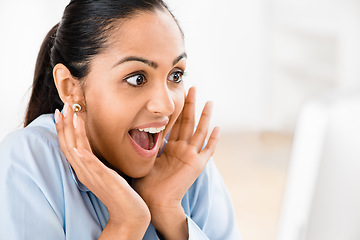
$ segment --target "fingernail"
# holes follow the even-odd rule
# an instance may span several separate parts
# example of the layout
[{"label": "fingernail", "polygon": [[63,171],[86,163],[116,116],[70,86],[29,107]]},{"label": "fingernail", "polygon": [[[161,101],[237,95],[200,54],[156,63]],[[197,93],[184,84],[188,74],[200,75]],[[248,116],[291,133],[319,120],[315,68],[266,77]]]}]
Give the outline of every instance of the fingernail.
[{"label": "fingernail", "polygon": [[78,151],[75,147],[73,148],[75,152],[78,156],[82,158],[83,157]]},{"label": "fingernail", "polygon": [[63,109],[63,113],[64,117],[67,117],[68,113],[68,108],[69,110],[68,103],[65,103]]},{"label": "fingernail", "polygon": [[75,130],[77,127],[77,115],[78,114],[74,113],[73,118],[73,123]]},{"label": "fingernail", "polygon": [[59,118],[60,112],[57,108],[55,111],[55,122],[58,123],[59,122]]}]

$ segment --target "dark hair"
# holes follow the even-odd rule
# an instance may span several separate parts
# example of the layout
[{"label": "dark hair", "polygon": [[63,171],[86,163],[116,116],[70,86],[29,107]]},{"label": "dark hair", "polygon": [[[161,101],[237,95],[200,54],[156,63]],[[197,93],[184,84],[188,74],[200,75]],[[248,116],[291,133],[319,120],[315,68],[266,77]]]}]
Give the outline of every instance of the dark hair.
[{"label": "dark hair", "polygon": [[114,26],[114,22],[120,19],[127,19],[134,16],[137,12],[144,11],[154,11],[155,9],[166,10],[173,16],[166,5],[162,0],[72,0],[65,9],[60,23],[56,24],[49,32],[43,42],[38,55],[35,70],[31,96],[27,109],[24,124],[26,126],[39,116],[46,113],[52,113],[57,109],[62,109],[63,103],[58,94],[53,78],[52,71],[54,66],[58,63],[64,64],[75,78],[80,79],[86,76],[89,72],[90,60],[104,48],[106,47],[106,40]]}]

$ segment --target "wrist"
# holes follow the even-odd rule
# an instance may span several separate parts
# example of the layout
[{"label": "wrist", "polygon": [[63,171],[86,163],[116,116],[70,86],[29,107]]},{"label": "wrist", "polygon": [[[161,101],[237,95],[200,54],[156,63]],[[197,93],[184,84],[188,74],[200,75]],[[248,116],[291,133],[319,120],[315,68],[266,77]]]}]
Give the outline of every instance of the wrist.
[{"label": "wrist", "polygon": [[151,214],[151,221],[153,226],[161,235],[164,239],[169,240],[188,239],[188,228],[187,219],[185,213],[183,209],[180,204],[180,207],[174,208],[159,207],[155,208],[150,208]]},{"label": "wrist", "polygon": [[148,227],[149,223],[147,224],[144,223],[135,225],[134,224],[118,223],[109,219],[109,220],[106,225],[99,238],[99,240],[114,239],[121,237],[121,239],[130,239],[128,240],[142,239]]},{"label": "wrist", "polygon": [[109,218],[108,223],[110,223],[116,225],[126,226],[130,228],[141,226],[148,226],[150,223],[151,218],[151,214],[149,209],[147,205],[143,201],[143,204],[139,204],[139,206],[135,206],[134,208],[127,210],[127,214],[123,214],[123,210],[121,207],[117,206],[115,207],[111,206],[107,206],[109,215]]}]

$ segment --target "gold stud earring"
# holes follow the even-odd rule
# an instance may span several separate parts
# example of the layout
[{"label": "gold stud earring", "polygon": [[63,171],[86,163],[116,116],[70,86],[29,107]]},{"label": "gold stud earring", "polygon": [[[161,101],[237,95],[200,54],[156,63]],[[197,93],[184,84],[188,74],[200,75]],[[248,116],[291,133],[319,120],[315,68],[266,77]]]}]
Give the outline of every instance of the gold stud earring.
[{"label": "gold stud earring", "polygon": [[80,104],[76,103],[72,105],[72,108],[75,113],[82,111],[80,110],[82,109]]}]

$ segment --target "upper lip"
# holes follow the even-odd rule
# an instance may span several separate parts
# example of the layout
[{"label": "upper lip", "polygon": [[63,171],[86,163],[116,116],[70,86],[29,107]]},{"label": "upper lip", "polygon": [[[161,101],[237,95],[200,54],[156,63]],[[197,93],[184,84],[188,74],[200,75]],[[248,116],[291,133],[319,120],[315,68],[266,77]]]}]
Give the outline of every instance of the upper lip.
[{"label": "upper lip", "polygon": [[169,121],[170,120],[166,120],[162,121],[149,123],[143,125],[137,126],[134,128],[132,129],[137,129],[152,128],[159,128],[167,125]]}]

